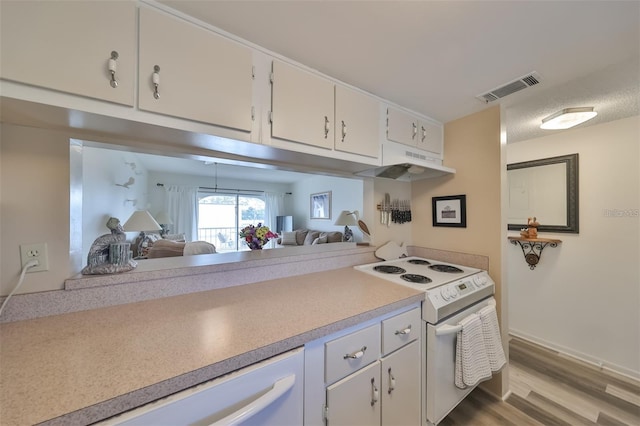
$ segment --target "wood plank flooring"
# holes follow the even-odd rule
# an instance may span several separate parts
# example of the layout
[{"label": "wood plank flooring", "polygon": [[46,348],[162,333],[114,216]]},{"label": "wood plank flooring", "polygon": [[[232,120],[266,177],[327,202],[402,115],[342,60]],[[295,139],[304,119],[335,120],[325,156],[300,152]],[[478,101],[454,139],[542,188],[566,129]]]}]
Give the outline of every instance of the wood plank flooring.
[{"label": "wood plank flooring", "polygon": [[502,401],[480,389],[475,390],[439,424],[443,426],[498,426],[507,425],[522,426],[535,425],[556,426],[606,425],[617,426],[640,426],[640,385],[632,379],[601,371],[589,365],[584,364],[542,347],[514,337],[510,339],[509,348],[510,384],[512,393],[506,401]]}]

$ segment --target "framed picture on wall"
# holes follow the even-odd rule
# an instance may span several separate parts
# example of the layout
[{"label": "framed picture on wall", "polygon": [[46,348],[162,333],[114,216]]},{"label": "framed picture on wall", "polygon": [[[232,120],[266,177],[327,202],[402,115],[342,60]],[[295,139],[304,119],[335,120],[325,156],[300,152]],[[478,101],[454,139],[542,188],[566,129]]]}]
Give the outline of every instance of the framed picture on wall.
[{"label": "framed picture on wall", "polygon": [[466,195],[453,195],[455,196],[432,197],[432,214],[433,226],[446,227],[459,227],[466,228]]},{"label": "framed picture on wall", "polygon": [[331,191],[327,191],[325,192],[315,193],[310,195],[310,219],[331,219]]}]

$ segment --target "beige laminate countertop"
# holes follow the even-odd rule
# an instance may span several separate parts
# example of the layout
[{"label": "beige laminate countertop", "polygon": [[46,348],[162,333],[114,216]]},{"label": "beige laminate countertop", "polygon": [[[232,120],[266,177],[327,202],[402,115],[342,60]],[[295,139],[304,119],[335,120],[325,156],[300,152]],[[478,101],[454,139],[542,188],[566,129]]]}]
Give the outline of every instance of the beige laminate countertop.
[{"label": "beige laminate countertop", "polygon": [[424,293],[379,279],[351,268],[343,268],[330,271],[93,310],[9,323],[0,325],[0,424],[5,426],[31,424],[52,420],[50,424],[79,424],[90,423],[224,374],[345,328],[422,300]]}]

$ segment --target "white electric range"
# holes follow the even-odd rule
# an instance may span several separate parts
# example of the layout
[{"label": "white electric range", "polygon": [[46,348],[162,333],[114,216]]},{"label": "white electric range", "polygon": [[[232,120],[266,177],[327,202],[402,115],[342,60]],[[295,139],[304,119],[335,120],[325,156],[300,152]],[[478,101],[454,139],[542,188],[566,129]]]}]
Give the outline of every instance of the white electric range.
[{"label": "white electric range", "polygon": [[355,266],[355,269],[388,281],[420,290],[425,292],[425,300],[422,304],[423,333],[422,382],[423,395],[422,424],[436,425],[471,392],[474,388],[459,389],[455,384],[456,335],[461,328],[458,322],[494,302],[495,283],[485,270],[418,257],[407,257],[368,264]]}]

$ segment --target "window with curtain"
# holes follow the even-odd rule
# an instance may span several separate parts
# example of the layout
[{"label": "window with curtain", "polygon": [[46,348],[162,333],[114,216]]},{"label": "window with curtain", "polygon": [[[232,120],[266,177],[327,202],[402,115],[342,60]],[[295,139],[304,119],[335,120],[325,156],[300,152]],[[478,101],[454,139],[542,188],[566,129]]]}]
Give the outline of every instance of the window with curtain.
[{"label": "window with curtain", "polygon": [[199,192],[198,197],[198,240],[210,242],[215,245],[217,252],[249,250],[239,237],[239,232],[243,227],[260,223],[270,226],[266,218],[266,206],[265,197],[257,195],[232,194]]}]

